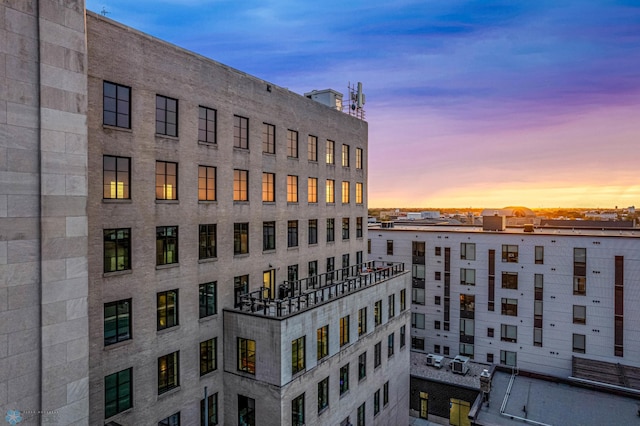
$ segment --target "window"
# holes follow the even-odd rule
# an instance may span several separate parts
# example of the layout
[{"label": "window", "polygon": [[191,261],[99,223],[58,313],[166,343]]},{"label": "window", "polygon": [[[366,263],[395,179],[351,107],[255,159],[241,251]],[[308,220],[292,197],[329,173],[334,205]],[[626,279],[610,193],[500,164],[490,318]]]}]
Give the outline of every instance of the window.
[{"label": "window", "polygon": [[292,221],[288,221],[288,247],[297,247],[298,245],[298,223],[297,219]]},{"label": "window", "polygon": [[517,326],[502,324],[501,327],[501,341],[512,342],[517,342]]},{"label": "window", "polygon": [[161,394],[179,386],[179,351],[178,351],[162,356],[158,358],[158,394]]},{"label": "window", "polygon": [[518,287],[518,274],[513,272],[502,272],[502,288],[511,289],[517,289]]},{"label": "window", "polygon": [[436,281],[440,281],[441,279],[441,271],[435,271],[434,278]]},{"label": "window", "polygon": [[107,376],[106,376],[104,381],[105,385],[105,418],[111,417],[118,413],[125,411],[133,406],[132,389],[132,367]]},{"label": "window", "polygon": [[203,224],[199,226],[199,259],[204,259],[213,258],[217,257],[217,224]]},{"label": "window", "polygon": [[463,285],[475,285],[475,269],[471,269],[461,268],[460,271],[460,284]]},{"label": "window", "polygon": [[586,248],[574,248],[574,276],[573,295],[586,295]]},{"label": "window", "polygon": [[374,416],[380,413],[380,389],[378,389],[374,394]]},{"label": "window", "polygon": [[298,151],[298,132],[293,130],[287,130],[287,156],[291,158],[299,158]]},{"label": "window", "polygon": [[317,244],[318,240],[318,238],[317,219],[309,219],[308,224],[308,244],[311,245]]},{"label": "window", "polygon": [[162,265],[178,263],[178,226],[162,226],[156,228],[156,242],[157,254],[156,265]]},{"label": "window", "polygon": [[309,177],[308,180],[308,203],[317,203],[318,178]]},{"label": "window", "polygon": [[103,125],[125,128],[131,128],[130,120],[131,112],[130,97],[131,91],[130,87],[104,81],[103,84]]},{"label": "window", "polygon": [[319,413],[323,410],[328,407],[329,403],[329,376],[318,383],[318,411]]},{"label": "window", "polygon": [[[207,407],[208,425],[218,425],[218,394],[216,393],[207,397]],[[205,401],[203,398],[200,402],[201,422],[201,426],[205,426],[206,422],[205,421]]]},{"label": "window", "polygon": [[156,161],[156,200],[178,200],[178,195],[177,178],[178,180],[177,171],[178,165],[177,163],[161,161]]},{"label": "window", "polygon": [[248,149],[248,118],[242,117],[234,114],[234,147],[244,149]]},{"label": "window", "polygon": [[[333,257],[329,257],[328,259],[327,257],[326,267],[326,271],[327,273],[331,272],[335,270],[335,258]],[[333,274],[330,274],[327,278],[327,279],[332,280],[333,278]]]},{"label": "window", "polygon": [[288,175],[287,178],[287,202],[292,203],[298,203],[298,176]]},{"label": "window", "polygon": [[298,338],[293,340],[291,344],[292,348],[292,374],[295,374],[305,369],[305,336]]},{"label": "window", "polygon": [[178,290],[176,289],[157,293],[157,330],[161,330],[178,325]]},{"label": "window", "polygon": [[437,305],[441,305],[441,296],[435,296],[434,299],[434,304]]},{"label": "window", "polygon": [[363,236],[363,217],[356,217],[356,238],[362,238]]},{"label": "window", "polygon": [[406,342],[406,327],[404,324],[400,329],[400,348],[402,348],[405,346]]},{"label": "window", "polygon": [[198,201],[216,201],[216,167],[200,166],[198,168]]},{"label": "window", "polygon": [[276,129],[274,125],[266,123],[263,123],[262,136],[262,148],[264,153],[275,154],[275,133]]},{"label": "window", "polygon": [[411,327],[416,328],[423,330],[424,330],[424,314],[423,314],[416,312],[412,312],[411,315]]},{"label": "window", "polygon": [[340,318],[340,345],[341,347],[349,343],[349,317],[347,314],[347,316]]},{"label": "window", "polygon": [[356,204],[362,204],[363,202],[363,183],[359,182],[356,182]]},{"label": "window", "polygon": [[[313,260],[315,261],[309,261],[308,264],[308,276],[311,277],[315,277],[318,273],[318,264],[317,260]],[[313,282],[315,283],[315,279]]]},{"label": "window", "polygon": [[292,426],[303,426],[305,423],[304,399],[304,393],[292,400]]},{"label": "window", "polygon": [[103,231],[104,235],[104,271],[105,273],[132,269],[131,268],[130,249],[130,229],[126,228],[121,229],[106,229]]},{"label": "window", "polygon": [[518,246],[516,245],[502,245],[502,262],[517,263],[518,263]]},{"label": "window", "polygon": [[585,335],[580,334],[576,334],[574,333],[572,338],[573,344],[573,352],[580,353],[585,353],[586,347],[586,339]]},{"label": "window", "polygon": [[367,307],[365,307],[358,310],[358,336],[361,336],[367,333]]},{"label": "window", "polygon": [[543,264],[544,262],[544,247],[542,246],[535,246],[535,264]]},{"label": "window", "polygon": [[388,318],[393,318],[395,315],[395,294],[392,294],[388,296]]},{"label": "window", "polygon": [[425,289],[421,288],[412,288],[412,303],[419,305],[424,305],[425,303]]},{"label": "window", "polygon": [[217,359],[216,355],[217,339],[213,338],[200,343],[200,375],[202,376],[213,371],[217,369]]},{"label": "window", "polygon": [[178,136],[178,100],[160,95],[156,95],[156,133],[160,135],[164,135],[176,137]]},{"label": "window", "polygon": [[217,140],[217,132],[216,128],[217,118],[217,110],[201,106],[199,108],[199,118],[198,137],[198,141],[203,142],[216,144]]},{"label": "window", "polygon": [[450,353],[450,348],[447,346],[443,346],[443,355],[449,355]]},{"label": "window", "polygon": [[502,307],[501,308],[501,314],[504,315],[513,316],[517,316],[518,314],[518,300],[516,299],[506,298],[502,298],[501,303]]},{"label": "window", "polygon": [[335,228],[334,230],[335,224],[335,219],[333,218],[327,218],[326,225],[326,238],[327,242],[333,242],[335,239]]},{"label": "window", "polygon": [[437,320],[435,320],[434,323],[434,329],[439,330],[441,329],[441,321]]},{"label": "window", "polygon": [[460,259],[469,260],[475,260],[475,244],[473,243],[461,243],[461,248]]},{"label": "window", "polygon": [[275,235],[276,224],[273,220],[269,222],[263,222],[263,251],[275,250],[276,246],[276,242]]},{"label": "window", "polygon": [[234,223],[234,255],[249,254],[249,239],[248,235],[249,229],[249,223]]},{"label": "window", "polygon": [[360,148],[356,148],[356,169],[362,169],[363,167],[363,150]]},{"label": "window", "polygon": [[383,390],[383,405],[386,406],[389,402],[389,383],[388,381],[384,383]]},{"label": "window", "polygon": [[127,299],[104,304],[104,346],[131,339],[131,299]]},{"label": "window", "polygon": [[364,402],[358,407],[357,414],[357,426],[365,426],[365,404]]},{"label": "window", "polygon": [[340,368],[340,395],[342,395],[349,390],[349,364],[347,364]]},{"label": "window", "polygon": [[494,354],[492,353],[487,353],[486,356],[486,362],[489,363],[493,363],[494,361]]},{"label": "window", "polygon": [[348,253],[342,255],[342,267],[343,269],[348,268],[350,263],[349,259],[350,255]]},{"label": "window", "polygon": [[335,164],[335,152],[334,154],[335,146],[335,142],[330,140],[327,140],[326,147],[326,164]]},{"label": "window", "polygon": [[404,289],[400,291],[400,311],[404,311],[406,308],[406,290]]},{"label": "window", "polygon": [[262,177],[262,202],[275,202],[275,173],[269,173],[263,172]]},{"label": "window", "polygon": [[517,364],[517,353],[512,351],[507,351],[501,350],[500,353],[500,363],[504,365],[515,367]]},{"label": "window", "polygon": [[342,166],[344,167],[348,167],[350,166],[349,149],[349,145],[343,144],[342,147]]},{"label": "window", "polygon": [[366,376],[366,352],[363,352],[363,353],[359,355],[358,364],[358,380],[362,380],[367,377]]},{"label": "window", "polygon": [[308,137],[308,161],[310,161],[317,162],[318,158],[317,147],[318,149],[318,139],[316,136],[310,135]]},{"label": "window", "polygon": [[329,327],[330,326],[326,325],[317,329],[317,360],[320,360],[327,356],[329,352]]},{"label": "window", "polygon": [[255,426],[255,400],[251,398],[242,395],[238,395],[238,424],[244,426]]},{"label": "window", "polygon": [[393,255],[394,249],[394,244],[393,240],[387,240],[386,243],[386,254],[389,255]]},{"label": "window", "polygon": [[342,218],[342,240],[346,240],[350,238],[350,218],[346,217],[348,218]]},{"label": "window", "polygon": [[493,338],[494,336],[494,328],[487,328],[487,337]]},{"label": "window", "polygon": [[367,242],[367,253],[370,254],[371,254],[371,239],[368,239]]},{"label": "window", "polygon": [[347,181],[343,181],[342,184],[342,203],[345,204],[349,204],[350,202],[350,183]]},{"label": "window", "polygon": [[233,201],[248,201],[248,171],[244,170],[234,169],[234,188],[233,192],[234,196]]},{"label": "window", "polygon": [[[412,337],[412,349],[419,350],[424,350],[424,339],[415,337]],[[435,348],[434,351],[435,353],[439,353],[440,352],[435,352]]]},{"label": "window", "polygon": [[234,277],[234,293],[235,307],[240,307],[240,302],[241,296],[248,293],[248,287],[249,275],[238,276]]},{"label": "window", "polygon": [[326,182],[326,203],[335,203],[335,181],[331,179],[327,179]]},{"label": "window", "polygon": [[103,156],[103,199],[130,199],[130,158],[113,156]]},{"label": "window", "polygon": [[375,302],[374,307],[374,323],[376,327],[382,324],[382,301],[380,300]]},{"label": "window", "polygon": [[255,341],[239,337],[237,341],[238,347],[238,370],[241,371],[252,374],[255,374],[255,358],[256,348]]},{"label": "window", "polygon": [[213,315],[217,313],[217,282],[208,282],[210,283],[200,284],[199,287],[199,318],[204,318]]},{"label": "window", "polygon": [[392,357],[394,354],[394,346],[395,338],[394,333],[391,333],[388,337],[388,357]]},{"label": "window", "polygon": [[435,256],[441,256],[441,247],[436,247],[434,248]]},{"label": "window", "polygon": [[586,324],[586,306],[577,305],[573,305],[573,323],[576,324]]},{"label": "window", "polygon": [[381,353],[381,342],[378,342],[374,347],[374,368],[380,367],[382,358]]}]

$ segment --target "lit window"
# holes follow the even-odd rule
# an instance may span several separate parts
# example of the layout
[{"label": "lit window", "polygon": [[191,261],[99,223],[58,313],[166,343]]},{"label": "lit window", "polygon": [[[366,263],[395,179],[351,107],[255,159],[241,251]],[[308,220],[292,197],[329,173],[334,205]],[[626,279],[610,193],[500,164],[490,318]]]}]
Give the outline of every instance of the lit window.
[{"label": "lit window", "polygon": [[[218,424],[218,394],[216,393],[207,397],[207,406],[208,424],[209,426]],[[205,426],[206,423],[205,418],[205,401],[203,398],[200,402],[201,422],[201,426]]]},{"label": "lit window", "polygon": [[262,174],[262,202],[275,202],[275,174],[271,173],[266,173],[266,172]]},{"label": "lit window", "polygon": [[335,203],[335,181],[331,179],[327,179],[326,182],[326,202],[329,203]]},{"label": "lit window", "polygon": [[235,169],[234,172],[234,201],[248,201],[248,170],[243,170]]},{"label": "lit window", "polygon": [[363,183],[359,182],[357,182],[356,185],[356,204],[363,204]]},{"label": "lit window", "polygon": [[178,164],[177,163],[160,161],[156,161],[156,200],[178,200],[177,173]]},{"label": "lit window", "polygon": [[348,167],[350,166],[349,149],[349,145],[343,144],[342,147],[342,166],[344,167]]},{"label": "lit window", "polygon": [[292,347],[292,374],[295,374],[305,369],[305,336],[295,339],[291,343]]},{"label": "lit window", "polygon": [[121,229],[106,229],[103,231],[104,235],[104,271],[105,273],[132,269],[131,268],[130,249],[130,229],[126,228]]},{"label": "lit window", "polygon": [[308,203],[317,203],[318,178],[309,177],[308,180]]},{"label": "lit window", "polygon": [[170,354],[158,358],[158,394],[161,394],[179,386],[179,350]]},{"label": "lit window", "polygon": [[347,314],[347,316],[340,318],[340,346],[343,346],[349,343],[349,317]]},{"label": "lit window", "polygon": [[330,140],[327,140],[326,147],[326,164],[335,164],[335,155],[334,151],[335,147],[335,142]]},{"label": "lit window", "polygon": [[217,369],[216,348],[216,343],[217,339],[213,338],[200,343],[200,374],[201,376],[209,373]]},{"label": "lit window", "polygon": [[328,355],[329,351],[329,327],[330,326],[326,325],[317,329],[317,360],[320,360]]},{"label": "lit window", "polygon": [[362,169],[363,167],[363,150],[360,148],[356,148],[356,169]]},{"label": "lit window", "polygon": [[255,342],[256,341],[242,338],[238,338],[238,370],[252,374],[255,374],[255,359],[256,347]]},{"label": "lit window", "polygon": [[298,158],[298,132],[293,130],[287,130],[287,156],[291,158]]},{"label": "lit window", "polygon": [[111,156],[103,156],[103,199],[130,199],[130,158]]},{"label": "lit window", "polygon": [[343,181],[342,184],[342,203],[347,205],[350,201],[350,183],[347,181]]},{"label": "lit window", "polygon": [[287,178],[287,202],[292,203],[298,203],[298,176],[288,175]]},{"label": "lit window", "polygon": [[178,325],[178,290],[171,290],[157,293],[157,330],[161,330],[176,326]]}]

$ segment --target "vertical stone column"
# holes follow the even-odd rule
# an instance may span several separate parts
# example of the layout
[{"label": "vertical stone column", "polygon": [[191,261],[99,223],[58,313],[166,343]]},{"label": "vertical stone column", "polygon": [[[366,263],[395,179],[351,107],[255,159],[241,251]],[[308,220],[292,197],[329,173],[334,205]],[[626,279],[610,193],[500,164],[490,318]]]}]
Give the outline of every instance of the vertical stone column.
[{"label": "vertical stone column", "polygon": [[88,392],[88,312],[87,307],[88,285],[87,158],[87,59],[84,0],[39,0],[38,5],[39,11],[40,149],[41,278],[41,406],[43,411],[52,411],[57,424],[88,424],[89,403]]}]

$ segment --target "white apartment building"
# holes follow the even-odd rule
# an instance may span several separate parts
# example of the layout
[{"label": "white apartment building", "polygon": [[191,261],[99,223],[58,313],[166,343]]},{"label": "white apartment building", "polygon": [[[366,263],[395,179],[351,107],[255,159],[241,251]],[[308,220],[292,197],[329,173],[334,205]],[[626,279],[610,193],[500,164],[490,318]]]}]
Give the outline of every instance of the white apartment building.
[{"label": "white apartment building", "polygon": [[640,302],[640,230],[534,229],[526,233],[523,228],[508,228],[502,231],[488,231],[478,227],[413,226],[396,223],[393,228],[369,227],[369,256],[370,260],[402,262],[412,265],[412,350],[452,357],[465,355],[479,362],[493,363],[545,375],[568,378],[572,373],[572,358],[577,357],[638,367],[640,363],[640,313],[636,307]]}]

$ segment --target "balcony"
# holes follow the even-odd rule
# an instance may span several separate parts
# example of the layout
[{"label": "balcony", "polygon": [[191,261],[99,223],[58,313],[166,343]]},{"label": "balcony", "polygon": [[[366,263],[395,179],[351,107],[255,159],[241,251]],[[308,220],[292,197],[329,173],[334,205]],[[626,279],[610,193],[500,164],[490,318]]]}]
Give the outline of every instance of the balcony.
[{"label": "balcony", "polygon": [[376,285],[404,272],[404,263],[372,261],[295,281],[285,281],[278,286],[277,297],[270,297],[269,288],[263,287],[240,296],[239,305],[235,310],[246,313],[282,319],[289,317],[356,292],[362,289]]}]

